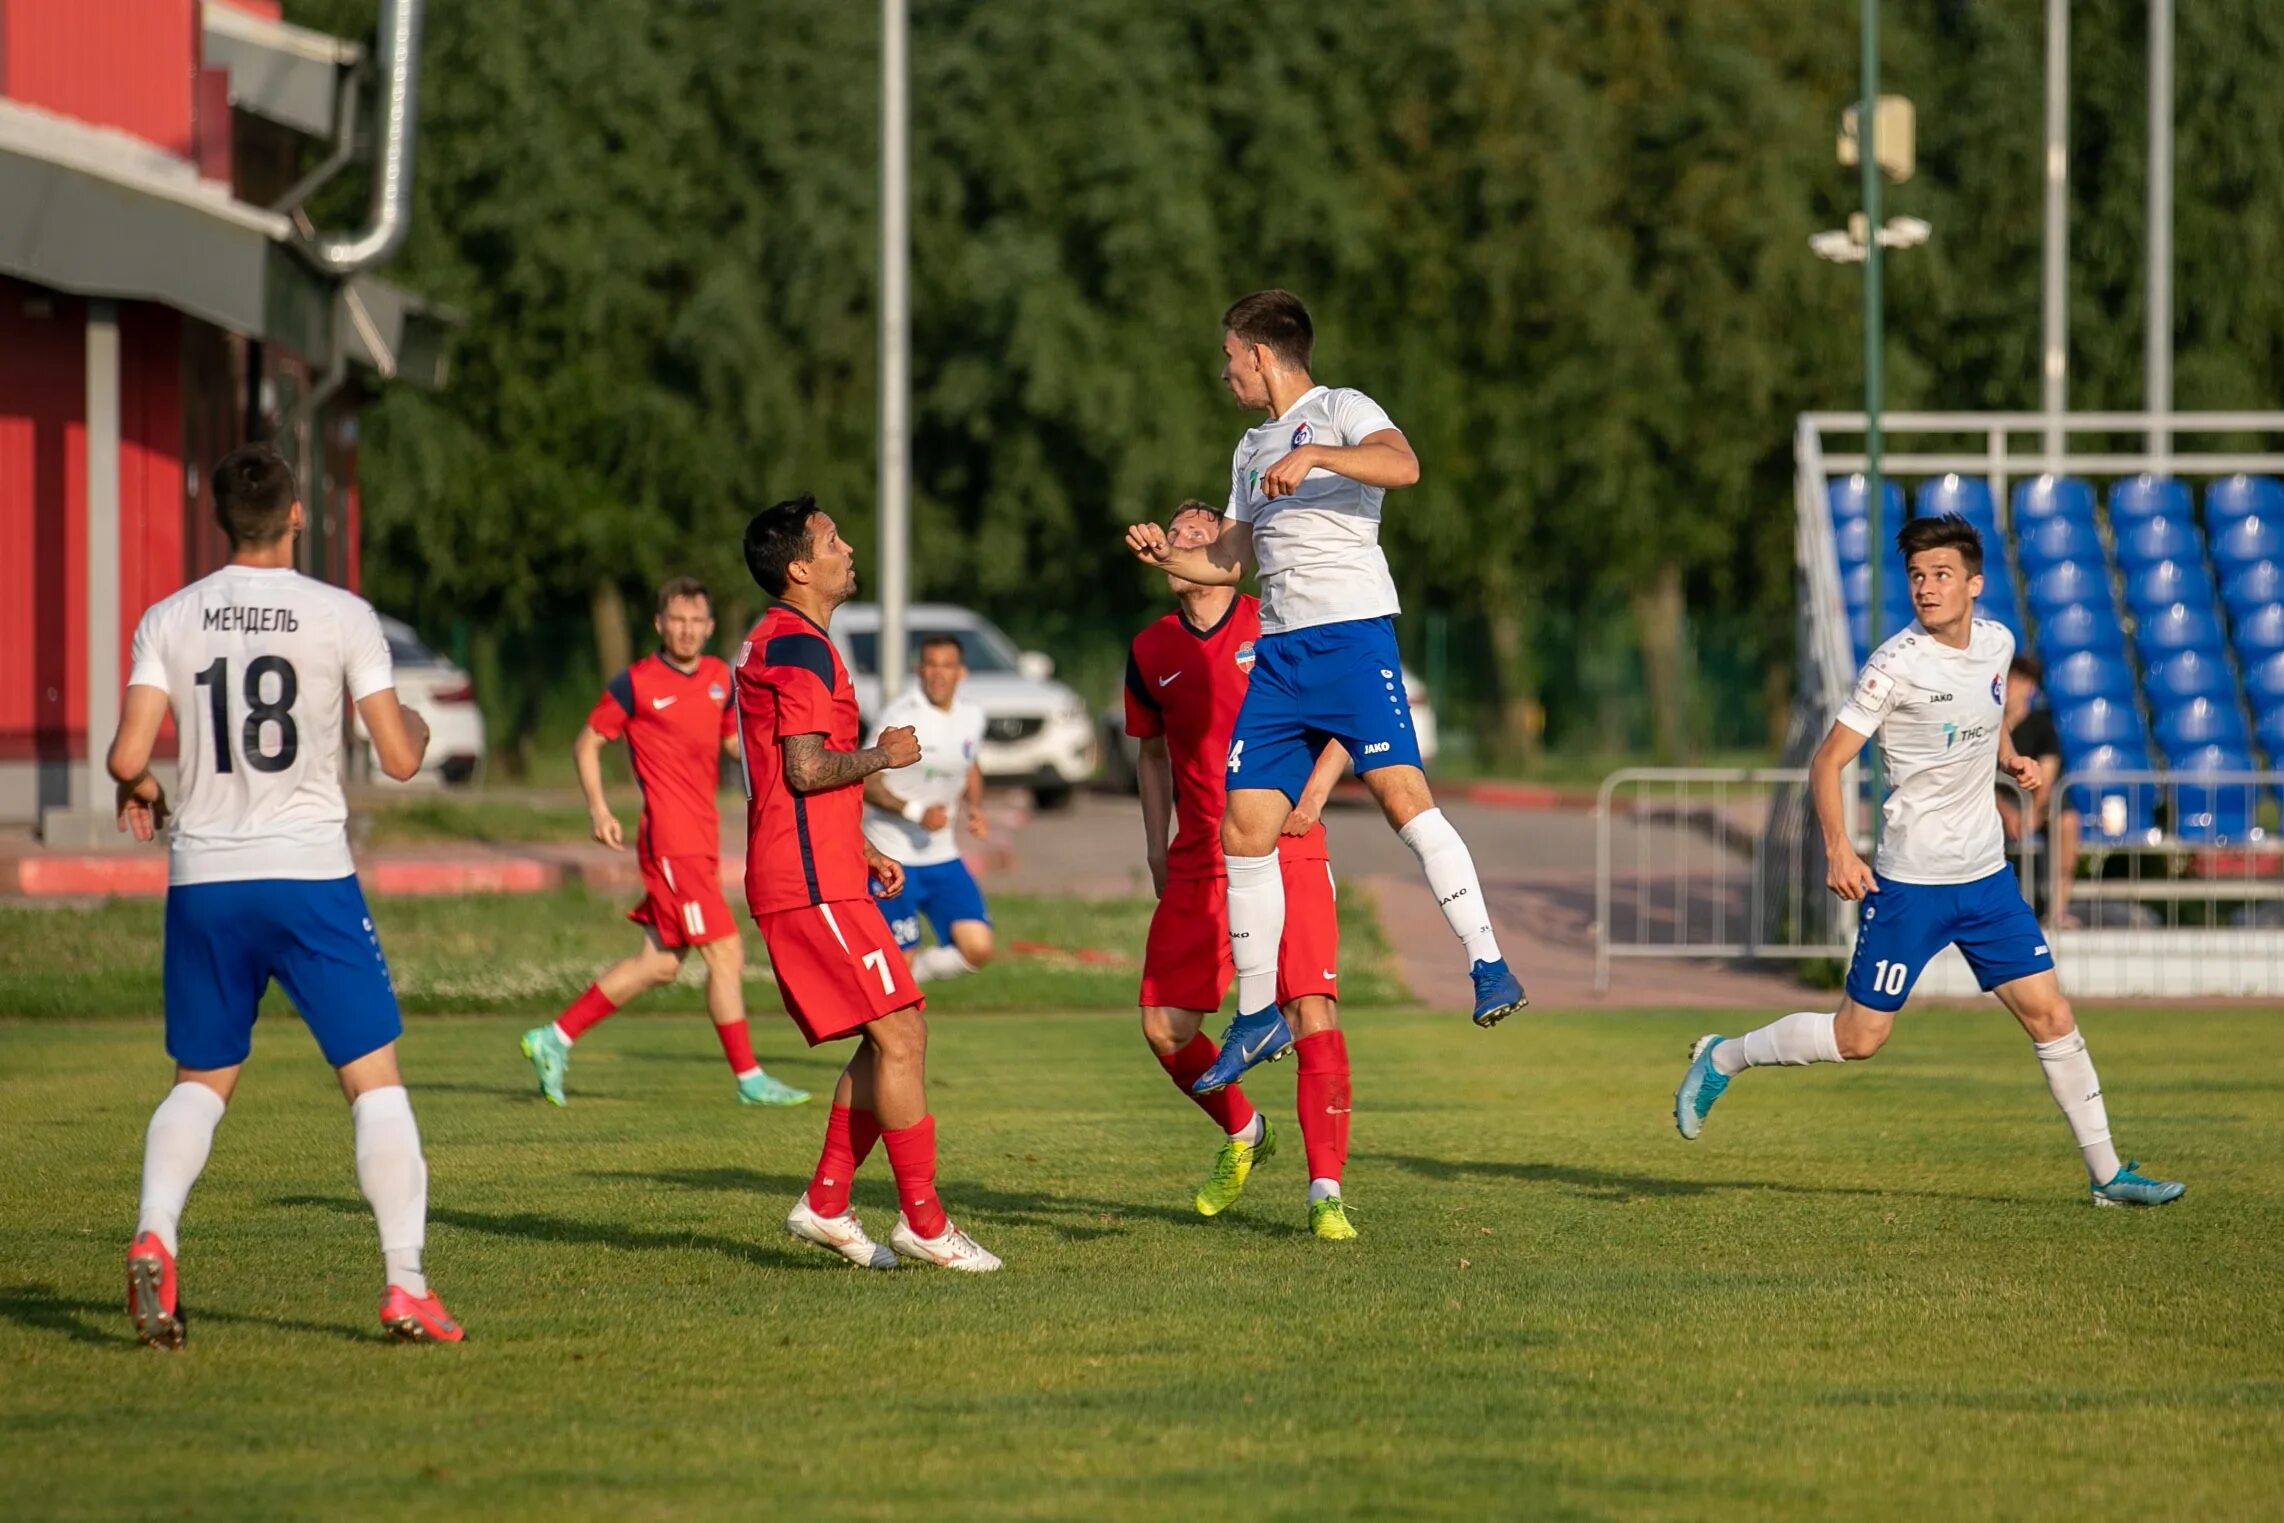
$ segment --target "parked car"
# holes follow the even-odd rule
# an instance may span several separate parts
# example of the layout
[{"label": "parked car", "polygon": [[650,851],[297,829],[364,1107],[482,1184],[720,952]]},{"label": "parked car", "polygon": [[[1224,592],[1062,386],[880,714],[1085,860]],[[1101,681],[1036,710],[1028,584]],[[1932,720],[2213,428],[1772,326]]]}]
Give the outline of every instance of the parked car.
[{"label": "parked car", "polygon": [[[474,698],[472,679],[466,671],[431,650],[406,623],[383,614],[379,619],[392,658],[396,690],[401,702],[419,711],[431,730],[431,738],[420,772],[404,786],[471,783],[480,777],[486,752],[484,717]],[[357,740],[367,748],[368,777],[387,784],[360,717],[355,720]]]},{"label": "parked car", "polygon": [[[908,660],[923,636],[947,633],[959,640],[970,675],[962,694],[983,709],[987,723],[978,758],[987,781],[1030,786],[1040,808],[1058,808],[1069,801],[1075,788],[1093,776],[1097,758],[1095,736],[1085,703],[1069,686],[1053,680],[1054,661],[1043,653],[1021,650],[989,620],[969,609],[950,605],[914,604],[908,609],[906,628]],[[879,607],[873,603],[849,603],[835,612],[831,631],[856,688],[860,710],[868,727],[880,710],[882,692],[878,673]]]},{"label": "parked car", "polygon": [[[1124,700],[1103,711],[1099,717],[1103,755],[1102,781],[1107,788],[1130,793],[1137,790],[1136,773],[1140,743],[1125,734]],[[1425,686],[1408,666],[1402,668],[1412,722],[1423,762],[1432,764],[1438,752],[1437,718]]]}]

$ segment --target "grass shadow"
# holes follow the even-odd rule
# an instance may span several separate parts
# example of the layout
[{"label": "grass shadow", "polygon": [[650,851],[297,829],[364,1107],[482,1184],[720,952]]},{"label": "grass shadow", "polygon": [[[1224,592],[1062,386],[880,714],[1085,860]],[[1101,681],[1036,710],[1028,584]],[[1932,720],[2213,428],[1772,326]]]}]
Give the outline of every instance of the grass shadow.
[{"label": "grass shadow", "polygon": [[[702,1249],[716,1252],[736,1262],[758,1268],[817,1268],[825,1263],[821,1257],[765,1243],[699,1232],[648,1230],[618,1222],[591,1220],[533,1212],[503,1214],[431,1207],[427,1220],[488,1235],[556,1246],[568,1244],[619,1248],[635,1251]],[[340,1197],[303,1195],[275,1198],[272,1204],[319,1207],[355,1217],[370,1214],[365,1203]]]},{"label": "grass shadow", "polygon": [[1902,1198],[2009,1205],[2022,1203],[2015,1197],[1955,1192],[1831,1185],[1824,1186],[1751,1179],[1691,1179],[1635,1174],[1542,1162],[1441,1159],[1399,1154],[1356,1154],[1356,1161],[1388,1164],[1423,1177],[1445,1182],[1484,1179],[1563,1185],[1601,1199],[1618,1201],[1641,1197],[1693,1197],[1720,1193],[1761,1192],[1795,1195],[1873,1198]]},{"label": "grass shadow", "polygon": [[[0,1319],[34,1331],[54,1334],[91,1345],[139,1348],[143,1345],[128,1328],[124,1300],[100,1301],[69,1297],[49,1284],[21,1283],[0,1289]],[[251,1326],[360,1342],[371,1341],[377,1336],[347,1324],[333,1324],[204,1308],[185,1302],[184,1313],[195,1340],[196,1325],[207,1322]]]}]

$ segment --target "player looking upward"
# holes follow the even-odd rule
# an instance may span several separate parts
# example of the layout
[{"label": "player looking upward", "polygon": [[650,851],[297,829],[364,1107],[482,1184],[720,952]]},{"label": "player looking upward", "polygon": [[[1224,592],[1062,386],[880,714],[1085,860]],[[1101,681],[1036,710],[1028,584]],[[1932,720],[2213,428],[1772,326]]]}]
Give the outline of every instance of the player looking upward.
[{"label": "player looking upward", "polygon": [[[747,900],[762,934],[786,1010],[812,1046],[855,1034],[858,1046],[837,1082],[819,1165],[785,1222],[792,1236],[832,1249],[862,1268],[893,1269],[898,1255],[953,1269],[988,1273],[1002,1263],[949,1220],[935,1194],[935,1123],[926,1105],[924,1002],[869,887],[875,877],[890,896],[903,888],[904,868],[868,845],[861,830],[864,779],[922,759],[912,728],[890,728],[871,746],[862,748],[855,690],[827,631],[833,614],[856,590],[853,554],[829,516],[807,494],[765,509],[746,526],[743,551],[750,572],[773,600],[740,653],[734,677],[748,799]],[[872,1242],[849,1204],[849,1183],[876,1140],[885,1145],[901,1208],[889,1251]]]},{"label": "player looking upward", "polygon": [[[2111,1138],[2099,1081],[2057,976],[2047,940],[2008,867],[1992,778],[2001,769],[2032,794],[2045,783],[2037,762],[2016,753],[2003,720],[2005,685],[2015,641],[2004,625],[1972,617],[1983,584],[1981,536],[1962,516],[1912,520],[1898,534],[1917,619],[1875,651],[1811,764],[1811,785],[1828,861],[1828,884],[1841,899],[1864,903],[1856,945],[1838,1011],[1794,1013],[1732,1041],[1713,1034],[1698,1038],[1674,1101],[1677,1127],[1691,1140],[1732,1078],[1749,1067],[1869,1060],[1883,1047],[1920,971],[1946,945],[1957,945],[1985,992],[1994,992],[2029,1035],[2051,1093],[2077,1142],[2097,1205],[2161,1205],[2184,1194],[2183,1184],[2146,1178],[2120,1160]],[[1859,858],[1848,835],[1841,774],[1876,733],[1891,781],[1875,870]]]},{"label": "player looking upward", "polygon": [[[974,972],[992,958],[995,943],[988,910],[975,877],[962,859],[952,824],[955,806],[969,835],[982,840],[988,829],[982,806],[983,778],[977,758],[985,721],[981,708],[957,696],[968,672],[957,636],[940,633],[921,637],[913,682],[883,709],[872,744],[889,728],[912,728],[922,751],[921,761],[866,777],[864,833],[872,847],[905,867],[904,890],[881,906],[918,983],[946,980]],[[919,920],[925,914],[939,944],[919,951]]]},{"label": "player looking upward", "polygon": [[248,445],[224,457],[211,477],[216,516],[233,549],[227,565],[147,609],[133,636],[131,673],[107,766],[117,783],[120,826],[146,841],[169,822],[169,800],[147,768],[169,709],[178,735],[179,800],[173,812],[164,934],[165,1039],[177,1076],[147,1127],[138,1229],[126,1255],[128,1308],[138,1337],[154,1347],[181,1348],[188,1325],[177,1282],[178,1224],[248,1055],[261,1000],[273,977],[282,985],[336,1071],[351,1114],[356,1172],[379,1228],[385,1282],[378,1316],[399,1340],[459,1342],[463,1335],[423,1276],[427,1169],[393,1046],[403,1027],[384,958],[356,878],[339,778],[344,688],[357,707],[387,775],[403,781],[417,773],[429,738],[424,721],[397,702],[388,647],[372,607],[351,592],[299,575],[292,554],[306,519],[290,466],[268,445]]},{"label": "player looking upward", "polygon": [[[1275,1132],[1234,1083],[1197,1094],[1191,1090],[1214,1066],[1222,1050],[1200,1028],[1228,992],[1232,976],[1220,824],[1227,797],[1221,774],[1260,638],[1259,602],[1231,587],[1168,577],[1178,608],[1138,633],[1127,655],[1126,731],[1140,741],[1138,773],[1146,847],[1158,904],[1149,927],[1139,997],[1143,1035],[1169,1076],[1220,1126],[1226,1139],[1193,1202],[1200,1215],[1213,1216],[1235,1204],[1256,1164],[1274,1154]],[[1295,1103],[1308,1164],[1310,1229],[1321,1239],[1354,1238],[1340,1195],[1350,1124],[1350,1068],[1335,1003],[1339,945],[1334,883],[1319,815],[1349,758],[1337,742],[1326,743],[1275,844],[1287,909],[1279,950],[1275,997],[1296,1033],[1300,1067]],[[1221,511],[1195,500],[1183,503],[1165,526],[1169,544],[1186,549],[1209,544],[1220,530]]]},{"label": "player looking upward", "polygon": [[671,982],[694,947],[706,966],[708,1010],[743,1104],[783,1106],[803,1104],[810,1096],[767,1075],[754,1055],[743,999],[743,947],[719,883],[720,824],[716,796],[721,754],[739,754],[729,666],[704,652],[715,626],[708,589],[693,577],[675,577],[660,587],[654,624],[662,647],[610,680],[573,745],[575,768],[589,808],[593,839],[614,851],[624,850],[622,829],[605,796],[600,760],[604,745],[625,738],[643,801],[636,847],[646,898],[626,917],[644,928],[641,949],[602,972],[552,1023],[527,1030],[520,1042],[546,1099],[565,1105],[563,1085],[571,1046],[589,1029],[641,994]]},{"label": "player looking upward", "polygon": [[1394,639],[1398,597],[1378,536],[1385,492],[1417,482],[1421,468],[1411,447],[1378,404],[1360,391],[1319,386],[1312,378],[1313,324],[1299,298],[1272,289],[1241,298],[1223,314],[1224,382],[1240,406],[1268,416],[1241,438],[1233,458],[1229,511],[1214,542],[1177,549],[1155,522],[1129,527],[1127,545],[1144,562],[1194,583],[1234,587],[1251,568],[1259,572],[1262,637],[1226,761],[1227,811],[1221,827],[1239,1014],[1225,1033],[1221,1059],[1199,1083],[1225,1082],[1294,1041],[1275,999],[1276,961],[1286,912],[1275,842],[1327,738],[1342,744],[1392,827],[1413,851],[1471,965],[1477,1025],[1490,1027],[1528,1002],[1500,953],[1470,852],[1434,802],[1421,763]]}]

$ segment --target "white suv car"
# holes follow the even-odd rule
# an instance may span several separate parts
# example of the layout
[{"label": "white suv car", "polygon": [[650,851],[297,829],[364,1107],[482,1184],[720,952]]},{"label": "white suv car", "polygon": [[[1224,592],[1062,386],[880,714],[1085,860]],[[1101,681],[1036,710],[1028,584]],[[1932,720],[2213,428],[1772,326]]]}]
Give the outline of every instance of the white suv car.
[{"label": "white suv car", "polygon": [[[916,654],[921,637],[946,633],[959,640],[969,673],[961,694],[982,708],[987,720],[978,759],[987,780],[1028,785],[1042,809],[1066,805],[1075,788],[1092,777],[1096,764],[1096,741],[1087,706],[1075,691],[1052,679],[1053,660],[1040,652],[1021,651],[989,620],[971,610],[951,605],[913,604],[906,617],[907,660]],[[869,729],[882,705],[877,655],[881,612],[875,603],[848,603],[834,613],[831,633],[851,674],[863,719]]]}]

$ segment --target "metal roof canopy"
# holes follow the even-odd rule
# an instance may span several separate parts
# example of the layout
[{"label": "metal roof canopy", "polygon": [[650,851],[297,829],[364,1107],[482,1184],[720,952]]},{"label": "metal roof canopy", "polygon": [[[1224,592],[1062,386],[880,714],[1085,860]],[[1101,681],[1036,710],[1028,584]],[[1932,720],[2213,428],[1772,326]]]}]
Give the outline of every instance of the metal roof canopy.
[{"label": "metal roof canopy", "polygon": [[230,103],[235,107],[322,141],[334,136],[341,74],[355,68],[363,58],[362,46],[325,33],[261,17],[209,0],[202,7],[203,44],[207,64],[228,69]]}]

